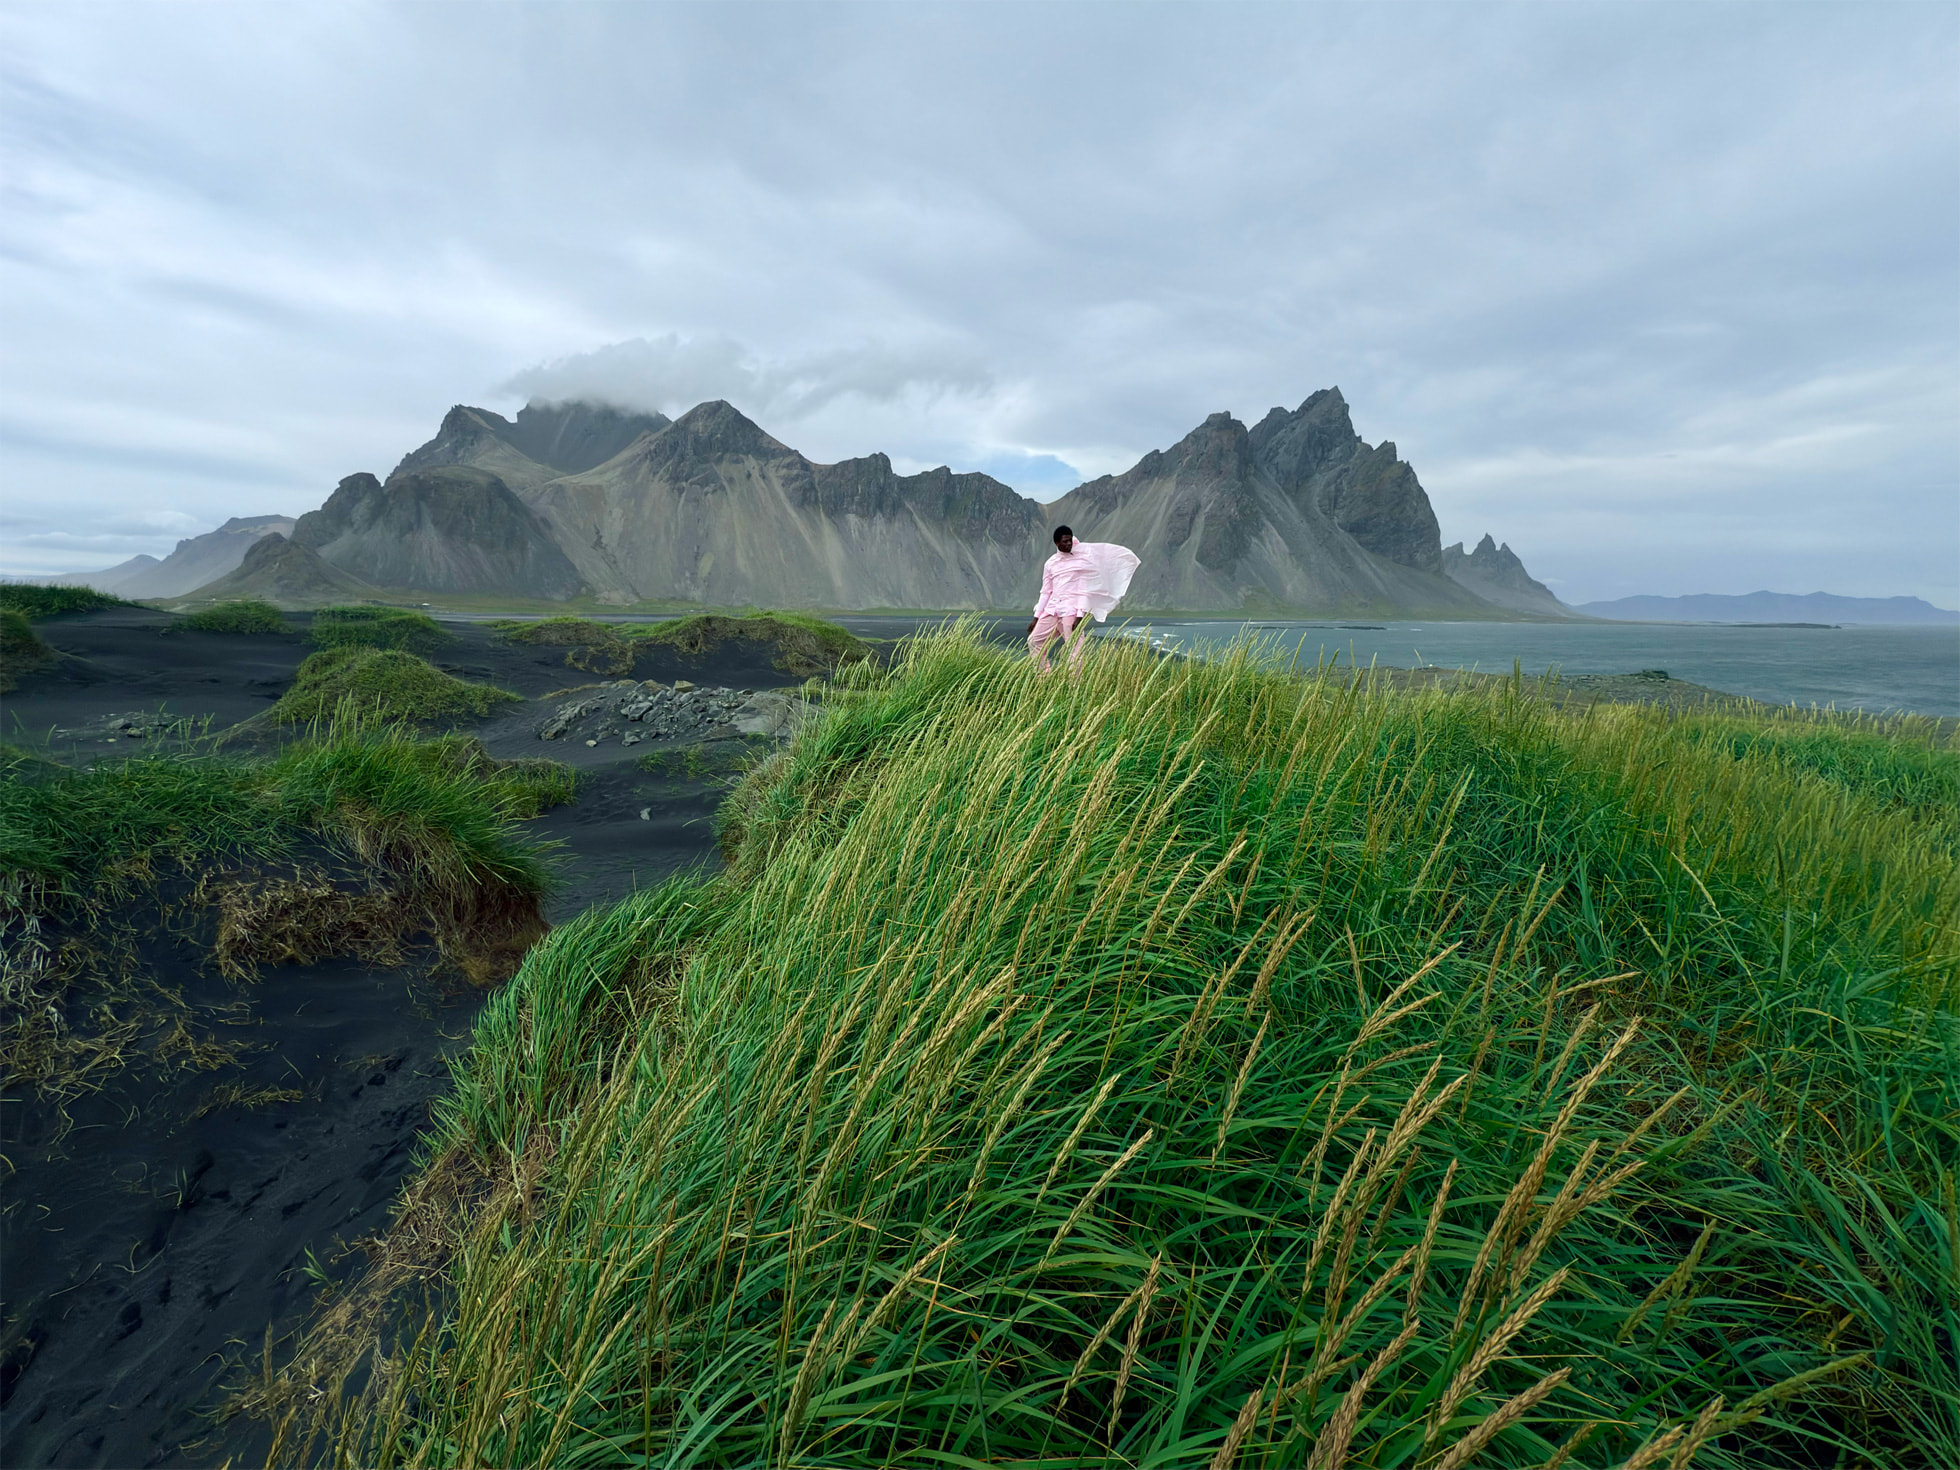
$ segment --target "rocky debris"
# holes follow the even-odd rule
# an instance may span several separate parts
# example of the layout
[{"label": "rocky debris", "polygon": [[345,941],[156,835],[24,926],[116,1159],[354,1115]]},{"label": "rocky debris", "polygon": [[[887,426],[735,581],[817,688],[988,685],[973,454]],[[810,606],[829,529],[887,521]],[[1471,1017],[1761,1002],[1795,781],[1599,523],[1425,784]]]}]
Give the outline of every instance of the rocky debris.
[{"label": "rocky debris", "polygon": [[626,679],[598,685],[559,705],[537,728],[540,740],[551,741],[573,738],[592,748],[616,738],[628,746],[655,739],[694,741],[749,736],[776,738],[791,735],[812,707],[806,699],[778,692],[738,690],[678,680],[672,685]]},{"label": "rocky debris", "polygon": [[139,711],[126,714],[109,714],[87,724],[72,728],[57,728],[51,733],[55,741],[102,741],[112,744],[122,740],[141,740],[170,734],[180,729],[185,723],[180,717],[154,712]]}]

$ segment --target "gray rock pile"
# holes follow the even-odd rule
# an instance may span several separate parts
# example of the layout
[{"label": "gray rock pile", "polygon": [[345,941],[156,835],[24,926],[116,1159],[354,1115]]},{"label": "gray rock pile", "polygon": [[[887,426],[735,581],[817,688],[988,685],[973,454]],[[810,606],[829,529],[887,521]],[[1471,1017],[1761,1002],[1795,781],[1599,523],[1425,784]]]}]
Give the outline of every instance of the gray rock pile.
[{"label": "gray rock pile", "polygon": [[54,740],[99,740],[112,744],[124,739],[133,740],[146,739],[189,730],[191,725],[180,717],[157,712],[138,712],[127,714],[110,714],[84,725],[72,728],[57,728],[51,732]]},{"label": "gray rock pile", "polygon": [[599,685],[560,705],[537,729],[540,740],[579,740],[592,747],[615,738],[628,746],[655,739],[691,742],[752,736],[772,738],[790,735],[811,708],[808,700],[774,691],[738,690],[678,680],[672,685],[626,679]]}]

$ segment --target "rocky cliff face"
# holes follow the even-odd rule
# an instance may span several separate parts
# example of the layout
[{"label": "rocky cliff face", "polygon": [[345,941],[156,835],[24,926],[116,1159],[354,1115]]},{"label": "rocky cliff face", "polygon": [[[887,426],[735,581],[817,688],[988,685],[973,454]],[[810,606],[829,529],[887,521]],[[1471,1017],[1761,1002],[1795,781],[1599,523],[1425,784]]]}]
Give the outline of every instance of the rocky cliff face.
[{"label": "rocky cliff face", "polygon": [[615,600],[668,599],[726,605],[849,607],[994,607],[1016,602],[1038,573],[1029,559],[1043,523],[1039,507],[985,475],[954,475],[948,468],[900,477],[883,455],[819,466],[774,439],[724,401],[699,406],[601,466],[519,492],[546,523],[587,584]]},{"label": "rocky cliff face", "polygon": [[1487,532],[1473,551],[1466,554],[1460,541],[1442,552],[1442,568],[1449,577],[1484,600],[1510,610],[1539,616],[1568,617],[1573,614],[1545,585],[1531,578],[1523,564],[1507,544],[1499,546]]},{"label": "rocky cliff face", "polygon": [[274,532],[253,543],[236,569],[217,580],[195,590],[198,603],[257,596],[284,610],[301,610],[365,600],[376,596],[377,588],[329,564],[310,549]]},{"label": "rocky cliff face", "polygon": [[384,486],[368,473],[345,477],[322,508],[299,518],[290,539],[318,553],[323,560],[377,586],[441,592],[497,592],[511,596],[562,600],[583,590],[580,577],[547,528],[499,476],[472,466],[446,465],[395,472]]},{"label": "rocky cliff face", "polygon": [[1355,432],[1338,388],[1315,393],[1293,412],[1276,407],[1253,429],[1219,412],[1170,450],[1148,454],[1127,473],[1086,483],[1047,508],[1049,524],[1067,523],[1085,539],[1128,544],[1144,561],[1126,606],[1139,611],[1155,609],[1350,612],[1489,613],[1476,597],[1442,575],[1439,528],[1421,484],[1390,443],[1370,448]]}]

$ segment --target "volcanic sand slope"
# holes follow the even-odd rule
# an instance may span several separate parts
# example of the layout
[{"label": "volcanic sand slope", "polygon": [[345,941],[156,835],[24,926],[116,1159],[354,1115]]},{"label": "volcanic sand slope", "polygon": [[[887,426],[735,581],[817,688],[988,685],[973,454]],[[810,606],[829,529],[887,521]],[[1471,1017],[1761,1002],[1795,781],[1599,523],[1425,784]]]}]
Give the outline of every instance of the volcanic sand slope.
[{"label": "volcanic sand slope", "polygon": [[325,1427],[346,1463],[1299,1464],[1948,1464],[1960,1462],[1960,1390],[1949,1337],[1959,1267],[1954,1192],[1960,880],[1949,843],[1887,802],[1887,773],[1832,780],[1783,751],[1733,751],[1690,720],[1633,708],[1564,715],[1511,689],[1416,694],[1103,649],[1080,680],[1047,679],[959,634],[921,639],[891,675],[864,665],[829,717],[748,780],[726,815],[729,874],[648,891],[558,929],[484,1013],[416,1199],[458,1198],[444,1312]]}]

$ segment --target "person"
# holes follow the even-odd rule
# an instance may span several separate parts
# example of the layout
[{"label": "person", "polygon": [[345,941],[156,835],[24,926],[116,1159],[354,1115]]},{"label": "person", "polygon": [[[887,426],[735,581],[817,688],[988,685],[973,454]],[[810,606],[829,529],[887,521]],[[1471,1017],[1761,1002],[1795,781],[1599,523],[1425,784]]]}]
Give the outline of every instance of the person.
[{"label": "person", "polygon": [[1040,672],[1048,672],[1048,646],[1059,636],[1068,645],[1071,673],[1078,669],[1088,644],[1085,617],[1103,621],[1123,596],[1140,561],[1132,551],[1117,544],[1078,542],[1069,526],[1061,525],[1052,534],[1057,551],[1044,564],[1040,597],[1034,608],[1035,620],[1029,625],[1027,642],[1031,656]]}]

